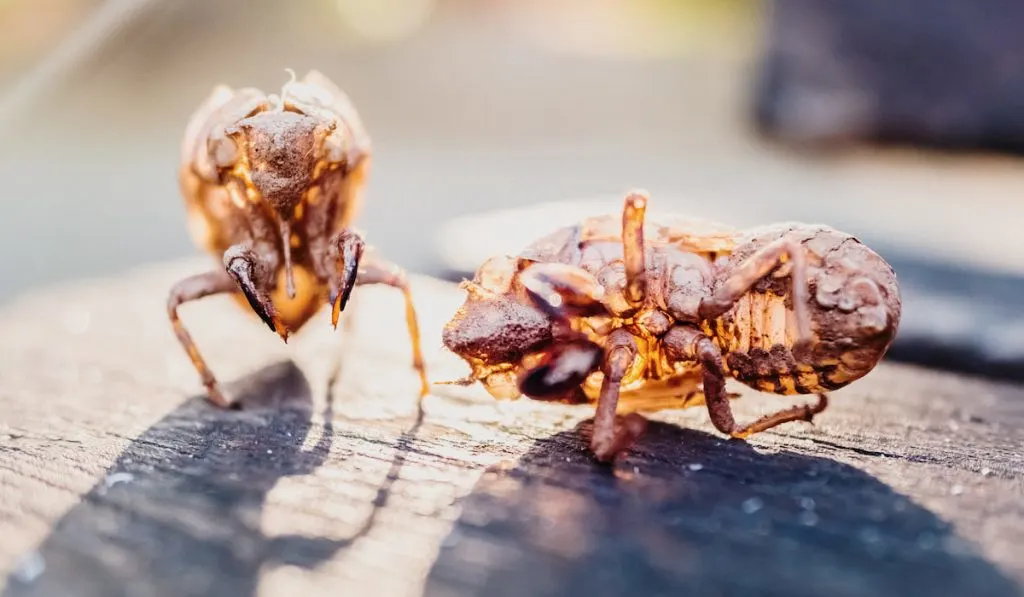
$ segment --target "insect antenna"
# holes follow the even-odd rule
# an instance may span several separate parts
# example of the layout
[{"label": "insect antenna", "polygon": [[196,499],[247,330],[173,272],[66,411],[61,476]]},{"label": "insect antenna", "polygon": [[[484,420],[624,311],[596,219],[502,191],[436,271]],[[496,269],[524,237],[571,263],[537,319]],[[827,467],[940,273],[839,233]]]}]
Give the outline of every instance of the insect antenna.
[{"label": "insect antenna", "polygon": [[435,385],[444,385],[467,386],[472,385],[478,381],[478,379],[472,375],[467,376],[462,378],[447,380],[436,381],[432,382]]}]

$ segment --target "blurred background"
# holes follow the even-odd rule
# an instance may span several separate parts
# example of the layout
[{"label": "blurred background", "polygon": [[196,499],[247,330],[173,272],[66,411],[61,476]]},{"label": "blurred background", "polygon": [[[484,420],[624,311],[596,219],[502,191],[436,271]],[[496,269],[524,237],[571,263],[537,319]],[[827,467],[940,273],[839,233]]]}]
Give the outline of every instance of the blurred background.
[{"label": "blurred background", "polygon": [[1017,378],[1024,376],[1024,323],[1019,306],[1024,268],[1024,168],[1017,157],[1024,144],[1024,41],[1018,41],[1024,4],[998,0],[977,9],[971,0],[886,1],[802,0],[300,0],[0,0],[0,203],[0,302],[43,284],[118,272],[135,265],[193,254],[176,181],[180,135],[192,111],[216,83],[276,90],[287,80],[285,68],[321,70],[350,94],[374,139],[375,164],[360,225],[372,243],[409,270],[459,279],[495,247],[485,241],[511,226],[527,239],[559,223],[533,208],[555,201],[619,196],[628,188],[646,187],[659,208],[746,225],[794,219],[824,222],[858,235],[892,262],[905,285],[907,308],[896,358],[970,372]]}]

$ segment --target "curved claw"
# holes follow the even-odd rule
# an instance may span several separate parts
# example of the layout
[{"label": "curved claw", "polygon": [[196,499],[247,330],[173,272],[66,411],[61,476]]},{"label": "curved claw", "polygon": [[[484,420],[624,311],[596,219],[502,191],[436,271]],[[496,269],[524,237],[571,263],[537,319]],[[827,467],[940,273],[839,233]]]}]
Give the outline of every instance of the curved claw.
[{"label": "curved claw", "polygon": [[364,243],[360,237],[351,231],[345,230],[340,233],[333,246],[337,252],[336,259],[339,275],[336,282],[331,285],[329,296],[329,300],[332,306],[332,326],[336,329],[340,314],[345,309],[355,285],[364,247]]},{"label": "curved claw", "polygon": [[284,342],[287,342],[289,332],[282,322],[277,318],[273,305],[265,293],[261,292],[256,285],[256,267],[251,255],[242,254],[228,257],[226,265],[227,273],[232,277],[245,296],[252,309],[269,328],[280,336]]}]

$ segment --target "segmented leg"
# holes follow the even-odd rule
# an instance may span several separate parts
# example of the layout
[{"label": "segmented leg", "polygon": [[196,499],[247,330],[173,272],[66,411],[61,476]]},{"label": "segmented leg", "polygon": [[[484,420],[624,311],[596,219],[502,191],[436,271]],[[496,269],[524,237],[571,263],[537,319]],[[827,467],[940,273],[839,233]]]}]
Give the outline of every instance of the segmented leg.
[{"label": "segmented leg", "polygon": [[336,276],[330,283],[330,300],[332,304],[332,325],[336,326],[338,317],[348,300],[354,287],[373,284],[381,284],[401,290],[404,295],[406,318],[413,354],[413,366],[418,372],[421,383],[420,400],[418,404],[419,416],[422,416],[422,398],[429,393],[429,387],[422,350],[418,320],[406,274],[401,268],[377,256],[364,255],[364,242],[357,234],[349,230],[342,230],[332,241],[332,253],[335,263]]},{"label": "segmented leg", "polygon": [[612,332],[609,336],[602,367],[604,378],[599,396],[594,420],[591,447],[592,452],[598,460],[608,462],[624,450],[628,449],[642,434],[648,422],[640,415],[635,412],[620,418],[616,413],[621,383],[637,353],[637,347],[631,335],[621,328]]},{"label": "segmented leg", "polygon": [[421,398],[429,393],[429,387],[425,367],[425,363],[421,348],[421,339],[418,324],[418,319],[407,278],[405,272],[396,265],[382,261],[374,261],[364,264],[360,271],[356,281],[356,285],[381,284],[401,290],[404,295],[406,320],[409,334],[412,345],[413,361],[413,366],[418,372],[421,382]]},{"label": "segmented leg", "polygon": [[534,263],[518,273],[518,281],[524,287],[529,298],[536,306],[554,319],[565,320],[571,317],[580,316],[584,317],[605,314],[606,310],[602,302],[604,295],[604,287],[588,272],[578,267],[559,263]]},{"label": "segmented leg", "polygon": [[784,237],[759,250],[737,266],[717,289],[714,295],[702,301],[699,310],[700,316],[705,319],[711,319],[721,316],[734,306],[736,302],[748,292],[761,280],[776,268],[787,262],[791,264],[790,272],[792,293],[792,303],[797,320],[798,332],[803,340],[807,341],[811,339],[810,321],[807,304],[808,298],[807,267],[804,251],[801,245],[793,239]]},{"label": "segmented leg", "polygon": [[646,297],[647,285],[645,263],[645,247],[643,230],[647,200],[646,193],[637,191],[629,194],[625,200],[622,222],[622,230],[623,252],[626,277],[626,290],[625,295],[631,306],[635,307],[643,303]]},{"label": "segmented leg", "polygon": [[231,404],[224,396],[215,377],[206,364],[192,338],[181,321],[177,311],[182,304],[212,295],[237,291],[234,280],[224,271],[212,271],[183,279],[173,286],[169,294],[167,309],[175,334],[188,355],[207,390],[207,397],[210,402],[221,407],[227,407]]},{"label": "segmented leg", "polygon": [[817,402],[813,404],[797,406],[767,415],[743,427],[735,429],[731,434],[734,438],[745,438],[751,435],[777,426],[788,422],[799,421],[811,422],[814,416],[824,411],[828,405],[828,395],[824,393],[817,393]]},{"label": "segmented leg", "polygon": [[223,262],[227,273],[244,295],[253,310],[268,327],[287,342],[289,331],[278,317],[270,296],[275,283],[274,277],[276,265],[265,260],[248,244],[239,244],[231,247],[224,253]]},{"label": "segmented leg", "polygon": [[329,300],[332,307],[331,325],[336,329],[340,313],[345,309],[356,283],[360,263],[364,249],[364,241],[355,233],[346,229],[337,234],[331,243],[329,257],[333,263],[334,267],[328,270],[334,273],[329,282]]},{"label": "segmented leg", "polygon": [[763,417],[745,426],[738,425],[734,419],[726,390],[726,377],[721,352],[711,339],[696,328],[677,326],[668,332],[663,340],[663,347],[668,358],[674,361],[689,362],[699,362],[703,369],[703,387],[706,403],[711,421],[718,430],[735,438],[744,438],[787,422],[798,421],[811,421],[813,416],[824,411],[828,403],[827,395],[819,392],[817,404],[792,407]]}]

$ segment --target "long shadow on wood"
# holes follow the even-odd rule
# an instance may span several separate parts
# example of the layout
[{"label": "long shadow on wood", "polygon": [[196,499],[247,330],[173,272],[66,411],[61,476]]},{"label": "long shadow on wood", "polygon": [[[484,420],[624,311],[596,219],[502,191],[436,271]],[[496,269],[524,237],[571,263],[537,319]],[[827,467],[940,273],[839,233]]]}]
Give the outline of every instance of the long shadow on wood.
[{"label": "long shadow on wood", "polygon": [[771,455],[756,453],[748,444],[725,441],[702,432],[654,423],[645,438],[613,472],[594,463],[583,450],[590,423],[539,443],[511,469],[488,471],[462,505],[462,514],[433,566],[424,596],[562,596],[663,595],[869,597],[905,595],[1002,597],[1022,595],[1019,587],[955,536],[949,525],[870,475],[831,459],[785,451]]},{"label": "long shadow on wood", "polygon": [[233,390],[244,403],[243,413],[219,412],[195,397],[147,430],[127,447],[107,474],[59,523],[37,551],[44,571],[28,583],[17,574],[10,577],[5,596],[42,595],[110,596],[127,595],[163,596],[218,595],[243,597],[255,594],[261,568],[285,563],[312,569],[352,542],[301,536],[266,537],[261,529],[262,510],[268,493],[283,477],[310,474],[324,462],[330,451],[333,432],[329,418],[314,446],[302,449],[312,429],[312,394],[302,372],[291,361],[274,365],[238,382]]}]

